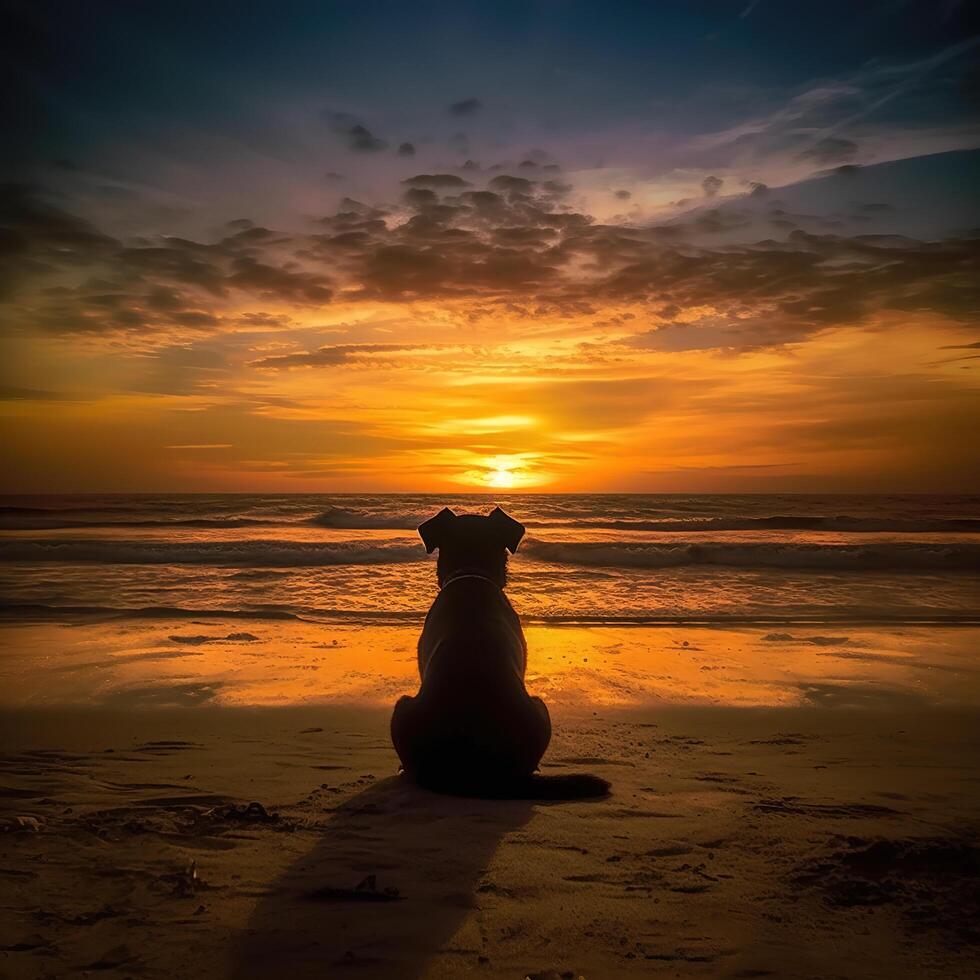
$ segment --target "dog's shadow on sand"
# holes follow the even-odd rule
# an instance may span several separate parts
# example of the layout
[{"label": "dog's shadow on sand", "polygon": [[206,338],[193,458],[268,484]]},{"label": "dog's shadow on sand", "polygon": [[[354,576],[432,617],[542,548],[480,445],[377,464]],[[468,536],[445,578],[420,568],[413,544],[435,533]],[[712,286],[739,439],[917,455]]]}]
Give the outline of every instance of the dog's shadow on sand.
[{"label": "dog's shadow on sand", "polygon": [[[279,976],[288,978],[321,977],[342,966],[360,976],[411,978],[421,976],[441,949],[451,973],[451,958],[463,969],[475,968],[480,951],[472,941],[458,943],[450,952],[445,946],[476,907],[475,895],[502,839],[528,823],[536,805],[533,800],[486,800],[439,795],[420,788],[404,777],[392,777],[375,784],[338,806],[322,831],[322,838],[312,851],[293,864],[258,905],[234,956],[233,976],[241,978]],[[397,897],[386,890],[398,889]]]}]

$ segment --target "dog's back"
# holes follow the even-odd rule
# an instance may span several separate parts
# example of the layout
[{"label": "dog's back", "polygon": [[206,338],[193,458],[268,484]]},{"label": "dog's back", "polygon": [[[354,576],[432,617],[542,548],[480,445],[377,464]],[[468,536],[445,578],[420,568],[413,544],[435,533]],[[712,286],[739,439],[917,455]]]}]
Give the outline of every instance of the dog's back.
[{"label": "dog's back", "polygon": [[446,690],[452,699],[478,701],[489,696],[486,684],[499,694],[512,693],[517,685],[522,690],[526,664],[526,644],[518,617],[501,589],[493,581],[474,575],[464,575],[452,579],[443,587],[429,610],[418,645],[418,661],[422,692]]},{"label": "dog's back", "polygon": [[550,720],[544,703],[528,695],[525,688],[526,647],[519,619],[503,592],[506,579],[506,552],[515,550],[525,529],[498,509],[488,517],[469,515],[458,517],[447,509],[419,528],[428,552],[439,548],[438,577],[441,589],[427,616],[419,644],[420,693],[399,700],[392,719],[392,738],[404,768],[420,780],[432,784],[458,783],[466,772],[485,785],[505,783],[533,773],[550,740]]}]

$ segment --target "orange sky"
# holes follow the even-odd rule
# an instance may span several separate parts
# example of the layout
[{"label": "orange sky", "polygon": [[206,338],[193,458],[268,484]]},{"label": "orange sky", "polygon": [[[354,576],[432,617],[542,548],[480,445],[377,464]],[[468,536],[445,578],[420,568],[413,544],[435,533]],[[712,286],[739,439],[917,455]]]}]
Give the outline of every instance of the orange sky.
[{"label": "orange sky", "polygon": [[971,447],[978,391],[968,345],[975,338],[968,327],[940,314],[885,311],[813,330],[774,346],[670,350],[646,349],[636,339],[680,329],[663,325],[713,322],[721,313],[709,306],[673,311],[669,322],[643,304],[616,302],[586,312],[556,311],[534,314],[464,299],[405,303],[340,303],[329,309],[276,309],[282,323],[258,330],[243,322],[249,307],[223,312],[232,325],[216,335],[172,330],[164,338],[125,335],[19,336],[3,340],[3,361],[23,380],[20,395],[3,402],[9,453],[8,489],[16,491],[94,490],[295,491],[534,489],[557,491],[689,491],[926,490],[971,489],[976,476]]}]

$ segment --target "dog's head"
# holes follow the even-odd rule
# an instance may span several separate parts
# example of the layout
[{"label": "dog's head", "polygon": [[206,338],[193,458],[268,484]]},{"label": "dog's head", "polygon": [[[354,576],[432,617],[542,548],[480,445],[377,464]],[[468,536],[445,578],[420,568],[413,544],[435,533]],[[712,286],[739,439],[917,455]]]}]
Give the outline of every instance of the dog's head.
[{"label": "dog's head", "polygon": [[455,575],[468,572],[488,577],[502,588],[506,583],[507,552],[515,553],[525,531],[524,526],[509,516],[498,506],[487,516],[469,514],[457,515],[447,507],[419,526],[418,530],[428,554],[439,548],[437,576],[440,585]]}]

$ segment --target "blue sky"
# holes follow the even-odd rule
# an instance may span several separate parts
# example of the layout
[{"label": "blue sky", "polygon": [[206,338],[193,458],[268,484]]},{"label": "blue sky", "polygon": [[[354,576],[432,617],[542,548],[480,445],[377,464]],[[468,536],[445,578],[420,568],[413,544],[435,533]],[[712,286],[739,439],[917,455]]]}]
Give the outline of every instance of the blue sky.
[{"label": "blue sky", "polygon": [[[795,100],[814,99],[798,126],[859,143],[910,130],[925,131],[925,148],[949,149],[950,134],[976,123],[978,94],[972,39],[980,30],[970,4],[952,2],[784,3],[775,0],[667,3],[525,2],[519,3],[96,3],[7,3],[14,16],[5,54],[13,165],[20,174],[52,159],[180,193],[180,179],[132,156],[133,143],[196,169],[232,147],[297,164],[304,180],[313,154],[332,172],[343,173],[381,160],[354,160],[331,131],[332,114],[348,114],[393,152],[406,141],[428,162],[461,165],[471,152],[482,165],[535,149],[554,154],[567,169],[625,165],[638,172],[732,165],[732,153],[687,147],[691,138],[777,115]],[[892,150],[874,147],[875,160],[906,152],[900,137]],[[447,107],[475,99],[473,112],[454,115]],[[759,155],[779,155],[778,133]],[[648,135],[639,147],[629,138],[639,130]]]}]

